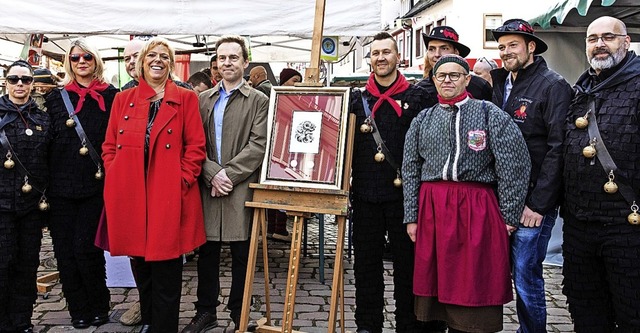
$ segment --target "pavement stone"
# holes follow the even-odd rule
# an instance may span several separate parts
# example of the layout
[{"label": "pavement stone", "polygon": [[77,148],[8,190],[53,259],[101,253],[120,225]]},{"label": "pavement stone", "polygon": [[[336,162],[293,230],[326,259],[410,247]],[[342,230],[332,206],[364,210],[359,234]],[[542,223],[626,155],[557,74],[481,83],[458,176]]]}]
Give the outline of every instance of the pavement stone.
[{"label": "pavement stone", "polygon": [[[324,273],[325,284],[319,282],[320,277],[318,253],[318,243],[319,239],[317,221],[312,220],[308,225],[307,256],[301,257],[293,328],[303,332],[318,333],[327,331],[330,304],[336,235],[337,229],[334,219],[328,216],[325,220],[324,236],[326,257]],[[117,320],[139,298],[136,288],[110,288],[112,308],[110,322],[102,326],[76,330],[71,325],[60,283],[56,283],[49,293],[39,295],[32,319],[35,333],[61,333],[66,332],[89,333],[137,333],[141,326],[124,326]],[[272,325],[281,325],[284,306],[284,286],[287,281],[288,256],[290,244],[268,240],[269,282],[267,286],[269,290]],[[548,318],[547,332],[573,332],[573,327],[566,303],[566,298],[561,292],[561,267],[545,266],[544,270]],[[221,258],[221,304],[218,308],[219,326],[205,333],[231,333],[235,329],[226,308],[231,282],[231,260],[229,247],[223,245],[223,252]],[[183,274],[183,286],[180,310],[180,330],[186,325],[195,314],[194,303],[197,299],[196,294],[197,282],[196,257],[194,261],[185,263]],[[345,283],[345,330],[356,331],[356,326],[354,318],[355,304],[355,280],[353,270],[353,257],[347,258],[347,241],[345,241],[344,279]],[[253,286],[253,302],[250,315],[251,319],[257,320],[266,316],[266,306],[263,261],[259,249],[255,278]],[[384,315],[385,320],[383,333],[391,333],[395,331],[393,289],[393,270],[391,262],[385,262],[384,267],[385,298]],[[57,270],[50,236],[45,230],[40,256],[41,263],[38,274],[43,275]],[[504,306],[504,332],[515,332],[519,326],[514,300]],[[335,329],[340,330],[338,321]]]}]

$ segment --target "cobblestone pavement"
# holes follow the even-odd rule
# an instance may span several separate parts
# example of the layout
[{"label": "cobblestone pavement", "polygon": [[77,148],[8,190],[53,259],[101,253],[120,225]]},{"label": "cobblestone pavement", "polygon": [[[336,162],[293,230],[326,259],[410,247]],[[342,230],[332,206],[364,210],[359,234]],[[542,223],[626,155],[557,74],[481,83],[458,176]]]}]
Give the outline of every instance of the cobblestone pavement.
[{"label": "cobblestone pavement", "polygon": [[[298,288],[296,299],[294,329],[306,332],[326,332],[328,324],[333,259],[332,255],[335,251],[335,240],[336,226],[330,218],[325,224],[325,251],[328,255],[325,264],[325,284],[319,283],[318,250],[318,223],[309,223],[308,256],[301,259]],[[34,331],[43,333],[70,332],[108,332],[113,333],[138,332],[140,327],[122,326],[117,319],[138,299],[137,290],[128,288],[111,288],[112,312],[110,322],[102,326],[78,330],[72,328],[59,282],[49,294],[39,295],[32,320],[35,327]],[[271,298],[272,324],[277,326],[281,324],[289,249],[289,243],[269,241],[269,271],[271,278],[269,285]],[[561,292],[561,267],[545,266],[544,271],[546,283],[548,321],[547,332],[573,332],[573,327],[566,304],[566,299]],[[183,293],[180,309],[180,329],[186,325],[195,314],[194,303],[196,299],[197,273],[195,260],[185,264],[183,275]],[[229,317],[226,307],[231,282],[230,257],[229,248],[223,246],[221,275],[222,303],[218,308],[219,326],[206,333],[232,332],[234,326]],[[344,260],[345,272],[345,330],[355,331],[354,311],[355,307],[355,290],[353,268],[353,258]],[[254,302],[251,308],[251,318],[257,320],[263,317],[266,309],[264,294],[264,277],[262,266],[261,250],[259,250],[258,266],[253,288]],[[384,333],[394,332],[394,305],[392,276],[393,272],[391,262],[385,262],[385,322]],[[40,275],[55,271],[55,261],[50,237],[45,233],[41,253]],[[514,301],[504,307],[504,332],[515,332],[518,326]]]}]

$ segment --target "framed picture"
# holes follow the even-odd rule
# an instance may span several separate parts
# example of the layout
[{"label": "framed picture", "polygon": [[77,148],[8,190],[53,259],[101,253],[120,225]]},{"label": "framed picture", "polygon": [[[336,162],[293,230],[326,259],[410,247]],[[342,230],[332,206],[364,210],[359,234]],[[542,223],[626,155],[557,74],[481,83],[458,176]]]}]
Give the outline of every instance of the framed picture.
[{"label": "framed picture", "polygon": [[267,184],[322,189],[341,189],[342,184],[346,137],[349,96],[349,88],[285,87],[273,87],[268,116],[268,128],[266,152],[261,173],[260,184]]}]

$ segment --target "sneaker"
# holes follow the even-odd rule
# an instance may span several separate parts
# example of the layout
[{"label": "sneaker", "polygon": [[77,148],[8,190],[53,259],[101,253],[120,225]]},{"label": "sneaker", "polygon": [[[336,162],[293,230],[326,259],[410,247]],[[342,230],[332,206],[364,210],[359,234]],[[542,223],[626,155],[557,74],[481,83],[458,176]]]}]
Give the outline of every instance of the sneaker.
[{"label": "sneaker", "polygon": [[119,321],[124,325],[129,326],[133,326],[138,325],[141,321],[141,316],[140,303],[136,302],[120,317]]},{"label": "sneaker", "polygon": [[218,324],[216,315],[208,312],[197,312],[193,319],[191,321],[180,333],[200,333],[212,328],[216,327]]},{"label": "sneaker", "polygon": [[285,234],[273,233],[271,236],[272,239],[285,242],[290,242],[292,241],[292,237],[290,233],[288,232]]}]

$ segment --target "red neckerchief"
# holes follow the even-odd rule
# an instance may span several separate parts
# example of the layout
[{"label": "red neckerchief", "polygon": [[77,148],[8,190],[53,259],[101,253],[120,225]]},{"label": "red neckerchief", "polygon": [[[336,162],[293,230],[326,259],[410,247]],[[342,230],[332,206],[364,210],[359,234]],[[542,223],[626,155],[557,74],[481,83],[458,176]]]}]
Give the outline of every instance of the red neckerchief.
[{"label": "red neckerchief", "polygon": [[451,99],[446,99],[442,98],[438,93],[437,97],[440,104],[452,106],[468,97],[470,97],[470,94],[465,90],[463,93]]},{"label": "red neckerchief", "polygon": [[368,92],[373,96],[378,98],[372,109],[371,114],[372,119],[376,111],[382,104],[386,100],[394,109],[399,117],[403,116],[402,115],[402,110],[400,106],[396,101],[390,97],[394,95],[403,92],[409,88],[410,84],[400,72],[397,72],[397,78],[395,82],[384,93],[380,93],[375,81],[374,74],[372,72],[369,78],[365,87]]},{"label": "red neckerchief", "polygon": [[103,96],[100,93],[109,87],[109,84],[100,82],[94,79],[87,88],[81,86],[74,80],[70,83],[65,86],[65,89],[70,92],[76,92],[79,96],[79,100],[75,110],[75,114],[78,114],[81,110],[87,94],[89,94],[92,98],[98,102],[98,106],[102,111],[106,111],[106,108]]}]

